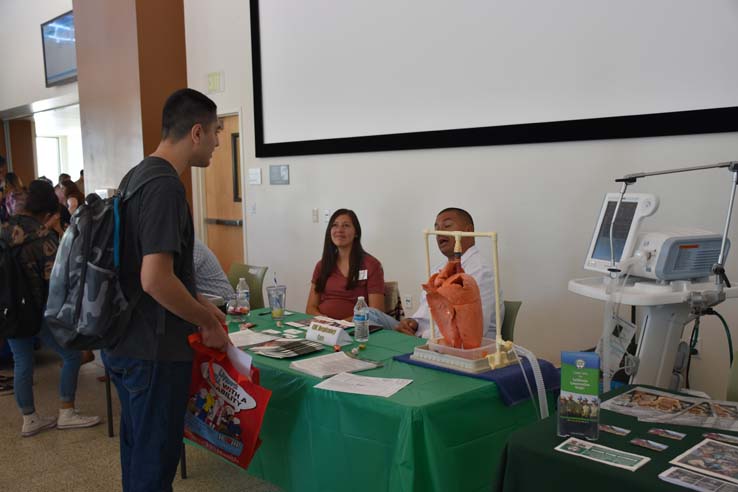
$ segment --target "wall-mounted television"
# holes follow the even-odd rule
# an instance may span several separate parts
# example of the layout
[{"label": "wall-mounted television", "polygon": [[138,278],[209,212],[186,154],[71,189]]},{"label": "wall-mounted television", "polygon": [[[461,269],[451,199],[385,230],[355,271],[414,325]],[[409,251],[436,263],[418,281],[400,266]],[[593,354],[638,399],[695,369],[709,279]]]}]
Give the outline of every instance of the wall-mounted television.
[{"label": "wall-mounted television", "polygon": [[75,35],[73,12],[70,11],[41,24],[46,87],[54,86],[77,81],[77,69]]}]

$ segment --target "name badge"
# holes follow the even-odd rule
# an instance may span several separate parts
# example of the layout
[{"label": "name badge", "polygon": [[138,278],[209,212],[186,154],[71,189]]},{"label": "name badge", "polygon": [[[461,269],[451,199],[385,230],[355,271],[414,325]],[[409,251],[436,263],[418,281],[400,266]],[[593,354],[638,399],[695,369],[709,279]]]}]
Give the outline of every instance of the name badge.
[{"label": "name badge", "polygon": [[368,278],[368,271],[366,270],[361,270],[359,271],[358,280],[367,280]]},{"label": "name badge", "polygon": [[331,346],[337,345],[342,346],[352,343],[351,337],[341,328],[313,321],[307,330],[305,339],[318,342],[324,345]]}]

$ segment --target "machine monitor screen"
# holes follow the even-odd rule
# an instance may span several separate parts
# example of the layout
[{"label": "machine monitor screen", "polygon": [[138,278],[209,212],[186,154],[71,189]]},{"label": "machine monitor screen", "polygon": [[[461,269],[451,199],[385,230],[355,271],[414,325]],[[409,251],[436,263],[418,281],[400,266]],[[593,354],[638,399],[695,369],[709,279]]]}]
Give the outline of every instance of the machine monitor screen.
[{"label": "machine monitor screen", "polygon": [[[630,232],[638,203],[622,201],[613,228],[613,244],[615,255],[615,262],[620,262],[626,241]],[[592,257],[593,259],[610,261],[611,257],[610,242],[610,226],[617,203],[614,201],[609,201],[602,221],[598,233]]]}]

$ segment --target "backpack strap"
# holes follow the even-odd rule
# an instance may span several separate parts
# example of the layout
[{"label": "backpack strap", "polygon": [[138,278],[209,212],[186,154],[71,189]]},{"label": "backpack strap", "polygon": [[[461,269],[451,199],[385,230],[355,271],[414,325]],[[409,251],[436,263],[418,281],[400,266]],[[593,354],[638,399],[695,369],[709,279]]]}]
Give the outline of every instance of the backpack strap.
[{"label": "backpack strap", "polygon": [[122,203],[131,198],[147,184],[152,181],[161,178],[172,178],[179,181],[179,177],[173,173],[169,164],[159,163],[143,167],[139,164],[132,169],[122,180],[119,193]]}]

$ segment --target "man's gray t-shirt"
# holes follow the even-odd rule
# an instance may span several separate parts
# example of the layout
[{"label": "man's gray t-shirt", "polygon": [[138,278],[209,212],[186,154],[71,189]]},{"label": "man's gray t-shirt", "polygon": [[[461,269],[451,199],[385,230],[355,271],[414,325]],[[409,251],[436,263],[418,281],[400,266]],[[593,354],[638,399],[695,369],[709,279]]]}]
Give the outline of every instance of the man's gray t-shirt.
[{"label": "man's gray t-shirt", "polygon": [[[139,165],[143,171],[167,174],[174,178],[162,177],[149,182],[125,203],[124,216],[120,280],[124,293],[130,302],[141,290],[140,274],[143,256],[157,253],[172,253],[174,263],[174,273],[192,295],[196,293],[193,269],[194,230],[191,213],[183,185],[174,167],[164,159],[148,156]],[[186,337],[197,330],[195,326],[164,309],[148,294],[142,293],[120,342],[109,352],[114,356],[148,360],[191,361],[193,354]]]}]

